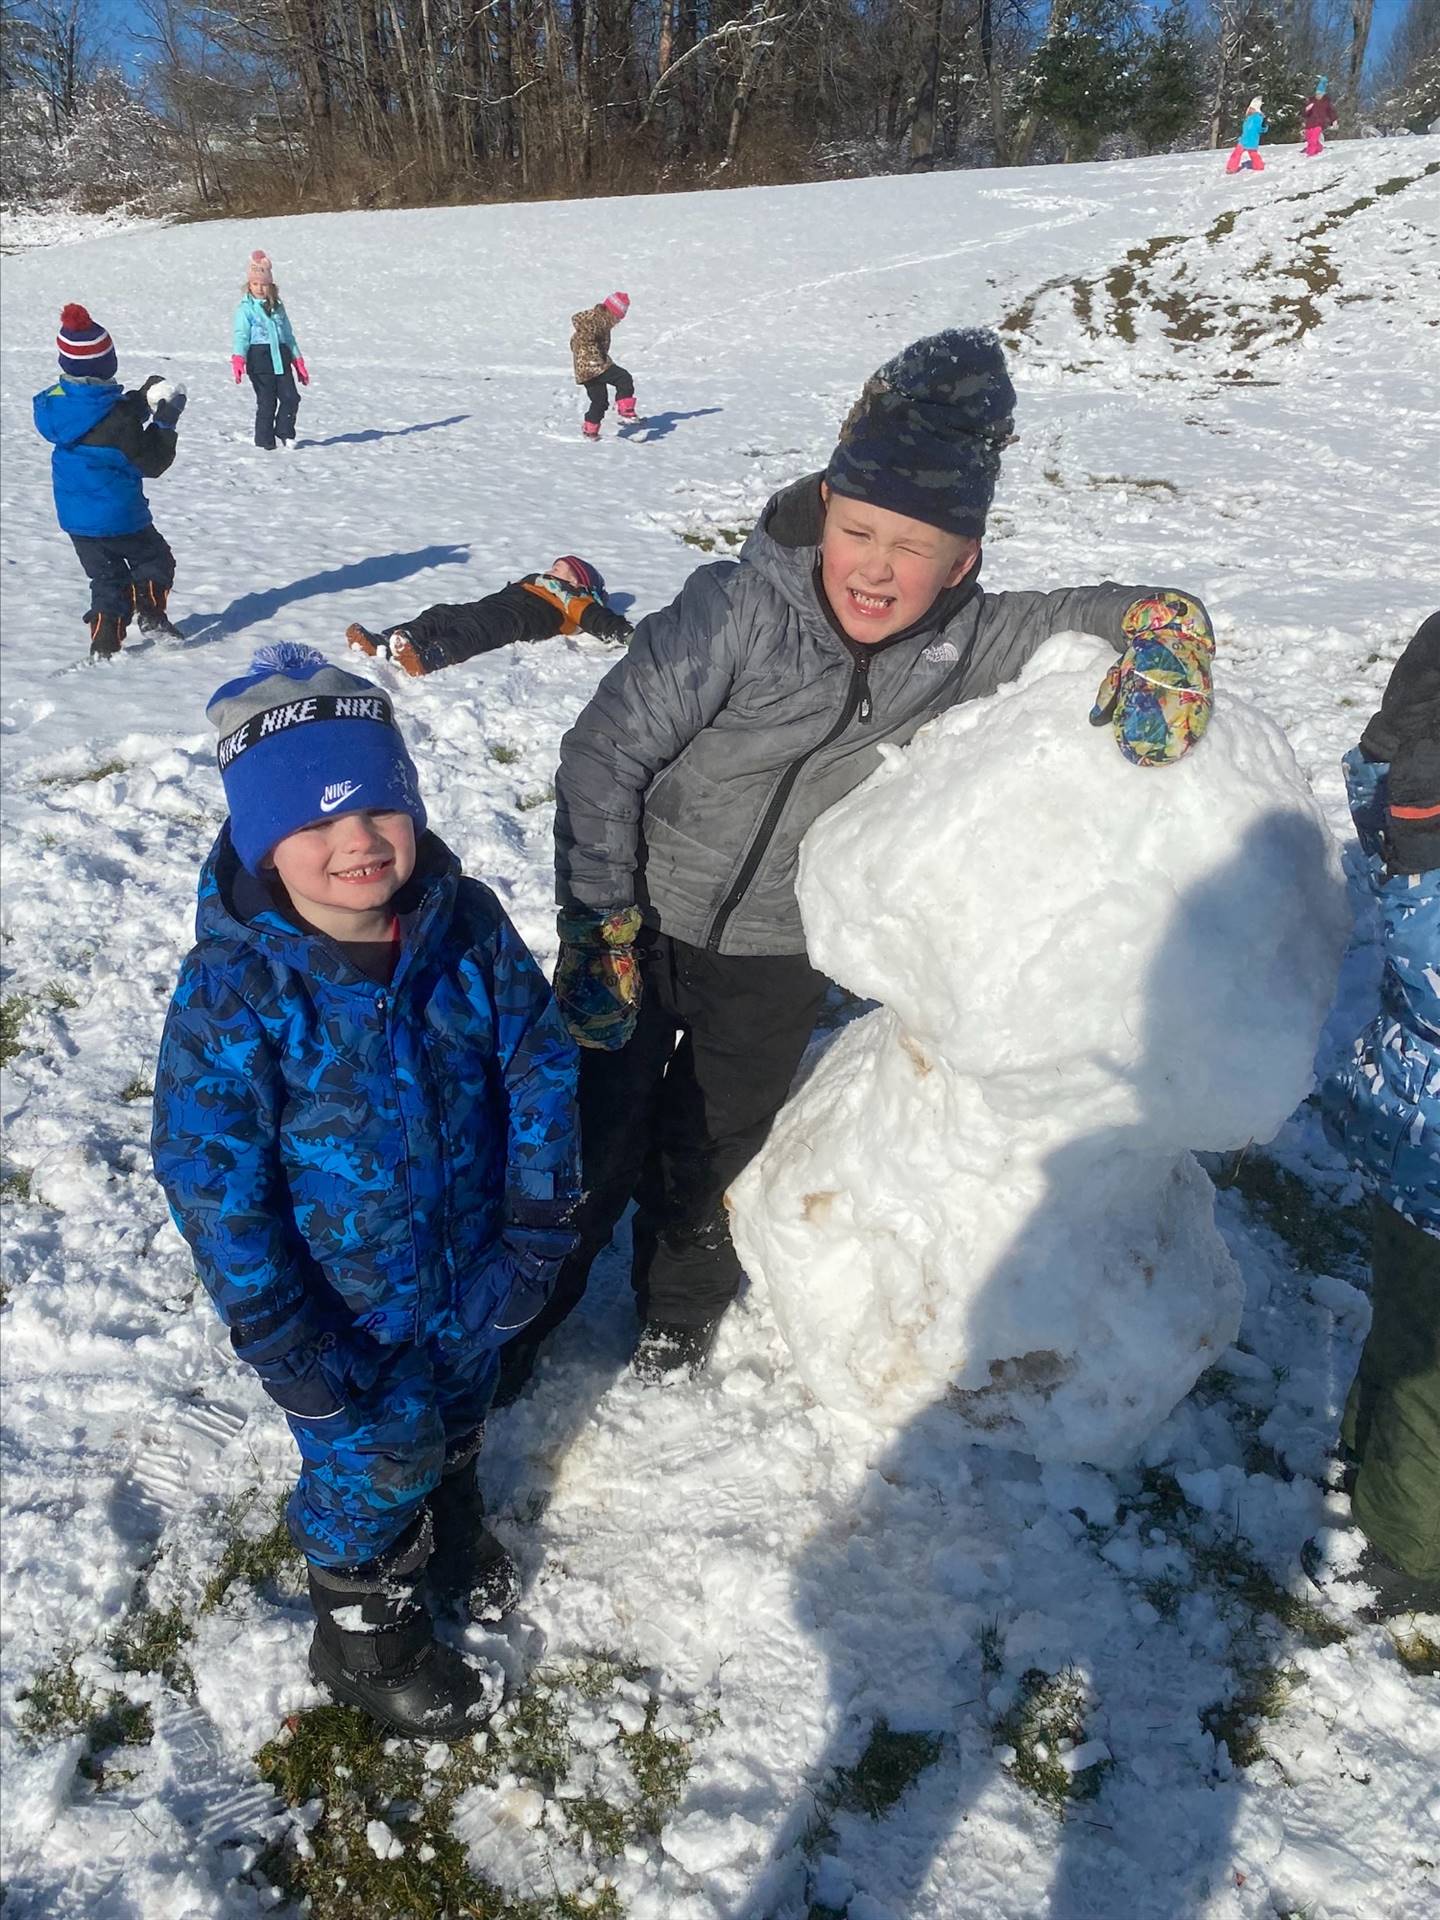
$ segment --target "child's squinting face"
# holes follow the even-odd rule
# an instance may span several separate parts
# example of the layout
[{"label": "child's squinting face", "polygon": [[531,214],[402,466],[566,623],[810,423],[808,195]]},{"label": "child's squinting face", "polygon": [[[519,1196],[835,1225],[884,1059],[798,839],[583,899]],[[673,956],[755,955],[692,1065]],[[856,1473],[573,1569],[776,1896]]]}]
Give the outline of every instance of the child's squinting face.
[{"label": "child's squinting face", "polygon": [[827,601],[849,639],[870,645],[902,632],[925,614],[941,592],[960,583],[979,561],[980,542],[949,533],[921,521],[833,493],[822,485],[826,509],[821,546],[821,578]]},{"label": "child's squinting face", "polygon": [[324,931],[343,938],[349,916],[371,913],[385,907],[414,871],[416,854],[414,824],[407,812],[361,810],[318,821],[287,836],[276,845],[266,862],[278,875],[295,906]]},{"label": "child's squinting face", "polygon": [[252,273],[249,277],[248,282],[249,291],[257,298],[262,298],[272,290],[273,283],[263,276]]},{"label": "child's squinting face", "polygon": [[548,570],[551,576],[559,579],[578,589],[582,587],[582,583],[567,559],[556,559]]}]

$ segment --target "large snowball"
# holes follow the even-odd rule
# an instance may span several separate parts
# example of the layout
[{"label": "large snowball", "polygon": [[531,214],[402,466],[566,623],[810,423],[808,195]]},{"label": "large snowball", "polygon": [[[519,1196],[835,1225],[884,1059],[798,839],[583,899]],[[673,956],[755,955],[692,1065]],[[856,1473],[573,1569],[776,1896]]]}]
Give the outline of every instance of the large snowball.
[{"label": "large snowball", "polygon": [[1129,1457],[1237,1329],[1240,1281],[1214,1227],[1210,1186],[1188,1152],[1268,1138],[1304,1095],[1347,928],[1335,849],[1281,731],[1227,692],[1201,747],[1174,768],[1137,770],[1085,716],[1111,650],[1090,638],[1063,635],[1047,645],[1017,683],[935,721],[813,827],[802,848],[799,894],[812,958],[835,979],[884,1005],[833,1044],[731,1193],[733,1229],[747,1272],[766,1289],[800,1372],[820,1400],[890,1426],[944,1395],[975,1438],[1104,1465]]}]

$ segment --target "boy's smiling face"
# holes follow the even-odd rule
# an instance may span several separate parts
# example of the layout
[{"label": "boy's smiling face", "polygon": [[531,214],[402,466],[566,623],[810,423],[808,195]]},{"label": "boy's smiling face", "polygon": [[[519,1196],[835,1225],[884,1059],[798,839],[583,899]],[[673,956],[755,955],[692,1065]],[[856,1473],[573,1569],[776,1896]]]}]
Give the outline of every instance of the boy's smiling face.
[{"label": "boy's smiling face", "polygon": [[414,823],[409,814],[401,811],[360,810],[317,821],[283,838],[266,858],[265,865],[276,873],[297,912],[311,926],[342,941],[372,939],[389,903],[414,871],[416,856]]},{"label": "boy's smiling face", "polygon": [[821,543],[821,578],[827,600],[846,636],[862,644],[873,644],[904,631],[927,611],[941,592],[960,583],[979,564],[980,543],[895,512],[837,494],[821,484],[826,516]]}]

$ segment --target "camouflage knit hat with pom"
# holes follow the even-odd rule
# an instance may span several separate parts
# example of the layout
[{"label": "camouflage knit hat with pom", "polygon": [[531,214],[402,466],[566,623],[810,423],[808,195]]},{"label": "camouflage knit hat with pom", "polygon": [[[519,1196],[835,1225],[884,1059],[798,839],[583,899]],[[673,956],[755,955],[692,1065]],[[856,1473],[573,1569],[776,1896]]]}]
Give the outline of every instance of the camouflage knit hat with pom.
[{"label": "camouflage knit hat with pom", "polygon": [[999,473],[1000,453],[1012,430],[1015,396],[998,338],[986,329],[952,329],[918,340],[902,350],[872,375],[844,424],[825,477],[832,492],[915,519],[962,537],[981,538]]}]

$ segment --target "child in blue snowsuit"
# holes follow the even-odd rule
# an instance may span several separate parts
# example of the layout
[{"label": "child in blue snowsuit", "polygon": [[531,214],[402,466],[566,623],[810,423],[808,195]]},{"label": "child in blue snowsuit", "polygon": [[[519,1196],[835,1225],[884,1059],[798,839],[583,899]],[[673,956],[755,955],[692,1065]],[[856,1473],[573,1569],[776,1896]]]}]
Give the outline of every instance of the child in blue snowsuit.
[{"label": "child in blue snowsuit", "polygon": [[310,1671],[336,1695],[406,1735],[457,1736],[482,1713],[482,1683],[459,1655],[435,1641],[429,1600],[458,1603],[476,1620],[498,1617],[517,1597],[514,1565],[484,1525],[474,1466],[503,1343],[539,1311],[573,1238],[568,1222],[577,1197],[576,1052],[543,976],[496,900],[427,828],[415,773],[384,693],[303,646],[265,649],[209,702],[230,813],[201,876],[196,945],[183,965],[162,1038],[151,1145],[157,1175],[235,1350],[287,1416],[302,1462],[287,1521],[307,1560],[316,1620]]},{"label": "child in blue snowsuit", "polygon": [[165,474],[176,456],[176,425],[187,401],[184,388],[152,375],[139,390],[124,392],[117,379],[117,355],[110,335],[80,304],[64,306],[57,343],[60,379],[33,399],[34,426],[52,446],[52,483],[57,516],[91,582],[91,605],[86,617],[94,659],[110,659],[120,652],[130,619],[135,616],[142,631],[179,637],[166,612],[175,572],[174,555],[154,525],[142,482]]},{"label": "child in blue snowsuit", "polygon": [[1351,1509],[1370,1546],[1360,1572],[1380,1592],[1379,1611],[1440,1610],[1440,612],[1424,622],[1393,671],[1380,709],[1344,762],[1355,824],[1380,912],[1384,959],[1379,1010],[1322,1092],[1326,1131],[1358,1168],[1374,1196],[1372,1324],[1345,1410],[1342,1438],[1357,1467]]},{"label": "child in blue snowsuit", "polygon": [[247,267],[247,286],[235,314],[233,332],[232,373],[237,386],[248,375],[256,397],[255,446],[265,450],[289,446],[294,439],[300,398],[296,382],[309,385],[309,373],[275,281],[270,258],[259,248],[252,253]]}]

